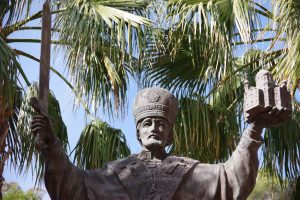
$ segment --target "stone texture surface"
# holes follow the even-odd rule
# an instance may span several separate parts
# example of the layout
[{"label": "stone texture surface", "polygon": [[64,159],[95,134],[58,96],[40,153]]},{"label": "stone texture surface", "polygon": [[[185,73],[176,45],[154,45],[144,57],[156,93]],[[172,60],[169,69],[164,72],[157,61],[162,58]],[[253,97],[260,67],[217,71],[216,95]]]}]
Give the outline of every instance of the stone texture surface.
[{"label": "stone texture surface", "polygon": [[[108,163],[100,169],[91,171],[79,169],[72,164],[52,130],[49,118],[42,111],[38,101],[34,107],[41,114],[33,118],[32,128],[35,135],[37,144],[41,144],[39,148],[45,160],[45,185],[52,200],[80,200],[84,199],[95,200],[192,200],[200,199],[207,200],[245,200],[254,187],[259,163],[257,153],[262,142],[261,133],[263,127],[273,125],[283,121],[288,114],[290,107],[286,86],[276,86],[267,72],[261,72],[257,78],[257,88],[245,86],[245,114],[247,121],[255,121],[244,132],[240,142],[230,159],[224,163],[216,164],[204,164],[199,161],[184,157],[173,156],[166,153],[165,148],[169,143],[169,137],[161,137],[165,135],[170,136],[172,128],[176,118],[177,109],[177,100],[169,91],[159,88],[146,89],[139,92],[135,102],[134,112],[137,129],[137,136],[143,135],[143,140],[140,140],[143,150],[137,155],[132,155],[126,158]],[[149,142],[144,146],[143,141]],[[259,124],[262,120],[266,124]]]},{"label": "stone texture surface", "polygon": [[[250,87],[247,79],[244,83],[245,90],[244,99],[244,113],[245,121],[249,123],[253,122],[258,115],[271,111],[272,109],[276,109],[283,113],[281,118],[273,121],[272,123],[264,123],[267,125],[264,127],[272,127],[277,126],[283,123],[288,120],[291,114],[292,110],[291,100],[291,96],[287,89],[285,81],[281,86],[276,85],[270,72],[262,70],[257,73],[255,80],[256,82],[256,87]],[[262,120],[268,121],[268,119],[261,119]]]}]

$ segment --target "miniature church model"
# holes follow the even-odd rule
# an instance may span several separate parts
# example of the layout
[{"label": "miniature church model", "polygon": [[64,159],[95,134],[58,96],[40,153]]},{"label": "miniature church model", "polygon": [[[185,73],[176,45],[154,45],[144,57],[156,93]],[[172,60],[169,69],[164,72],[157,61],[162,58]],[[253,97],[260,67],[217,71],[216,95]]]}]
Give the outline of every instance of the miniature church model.
[{"label": "miniature church model", "polygon": [[291,98],[290,94],[287,89],[287,83],[285,82],[280,86],[276,85],[270,72],[266,70],[260,70],[255,77],[256,87],[249,86],[249,81],[245,79],[244,86],[245,90],[244,99],[244,111],[245,121],[249,123],[253,121],[254,117],[262,113],[267,112],[272,108],[276,107],[276,109],[280,110],[284,116],[288,117],[291,113],[292,109]]}]

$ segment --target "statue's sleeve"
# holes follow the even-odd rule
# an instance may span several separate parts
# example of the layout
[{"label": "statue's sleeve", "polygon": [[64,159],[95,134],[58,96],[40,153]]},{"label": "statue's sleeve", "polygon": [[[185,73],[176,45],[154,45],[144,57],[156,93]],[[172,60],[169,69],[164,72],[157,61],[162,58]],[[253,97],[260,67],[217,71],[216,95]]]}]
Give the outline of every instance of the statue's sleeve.
[{"label": "statue's sleeve", "polygon": [[42,154],[45,161],[45,185],[48,192],[52,200],[86,200],[109,199],[120,199],[120,195],[124,200],[128,199],[128,193],[125,191],[123,186],[116,175],[114,173],[112,169],[110,169],[106,166],[98,170],[83,170],[79,169],[70,162],[68,157],[65,153],[62,144],[58,143],[50,148],[42,150]]},{"label": "statue's sleeve", "polygon": [[212,199],[229,200],[245,200],[254,188],[259,164],[257,152],[262,143],[262,139],[259,141],[251,139],[248,135],[253,130],[249,129],[246,129],[240,141],[238,146],[229,159],[225,163],[217,164],[198,164],[182,183],[177,192],[177,200],[184,196],[186,200],[194,198],[212,200]]},{"label": "statue's sleeve", "polygon": [[84,178],[87,174],[85,171],[81,170],[76,167],[70,162],[68,157],[64,151],[63,147],[58,140],[55,144],[48,148],[42,150],[42,155],[45,161],[45,175],[44,179],[46,188],[52,200],[73,199],[88,199],[87,196],[85,187],[84,182]]}]

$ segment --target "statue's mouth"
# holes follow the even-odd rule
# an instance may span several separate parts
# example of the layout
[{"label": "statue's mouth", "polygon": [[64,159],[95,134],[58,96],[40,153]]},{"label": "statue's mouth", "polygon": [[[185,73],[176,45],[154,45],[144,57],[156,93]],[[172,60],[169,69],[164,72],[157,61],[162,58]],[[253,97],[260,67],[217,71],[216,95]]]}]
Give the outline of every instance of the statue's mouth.
[{"label": "statue's mouth", "polygon": [[147,138],[150,139],[151,138],[156,139],[160,139],[158,135],[156,134],[152,134]]}]

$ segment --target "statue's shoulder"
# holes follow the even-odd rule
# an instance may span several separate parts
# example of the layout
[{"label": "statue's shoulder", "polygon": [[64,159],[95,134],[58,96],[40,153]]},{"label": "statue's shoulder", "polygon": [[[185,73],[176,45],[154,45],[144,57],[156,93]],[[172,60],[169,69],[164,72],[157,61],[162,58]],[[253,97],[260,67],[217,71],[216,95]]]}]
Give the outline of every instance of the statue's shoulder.
[{"label": "statue's shoulder", "polygon": [[193,165],[199,163],[199,161],[191,158],[186,157],[176,156],[171,155],[169,156],[165,159],[168,162],[185,163],[183,164]]},{"label": "statue's shoulder", "polygon": [[[140,163],[142,162],[136,157],[139,155],[135,154],[130,155],[130,156],[107,163],[106,166],[110,168],[111,169],[122,169],[128,167],[126,166],[136,165],[137,162]],[[200,162],[197,160],[186,157],[176,156],[170,155],[163,161],[163,165],[169,166],[172,165],[184,165],[188,167],[188,168],[193,166],[198,163]]]},{"label": "statue's shoulder", "polygon": [[132,154],[124,158],[113,161],[110,162],[106,164],[106,168],[107,167],[111,169],[115,169],[113,170],[125,168],[127,166],[131,165],[136,162],[137,162],[137,154]]}]

